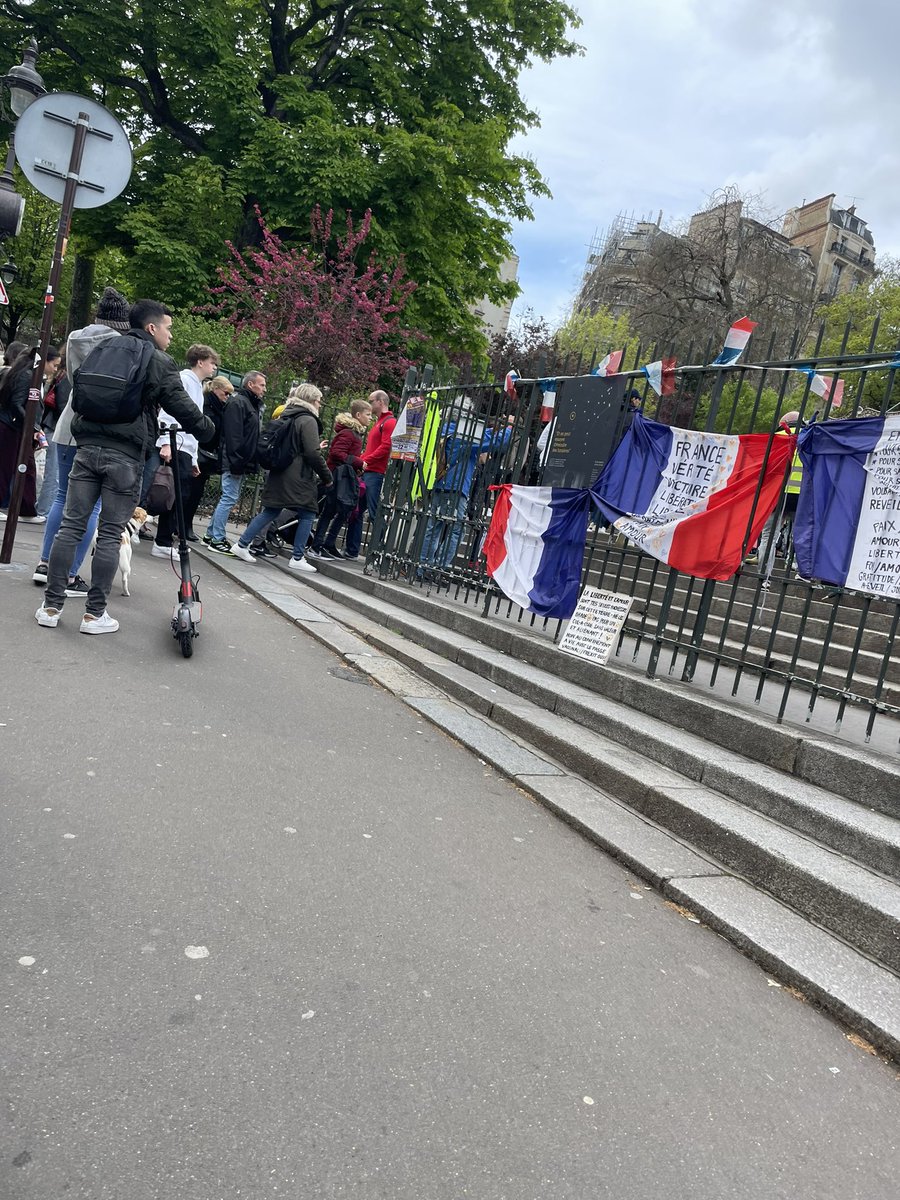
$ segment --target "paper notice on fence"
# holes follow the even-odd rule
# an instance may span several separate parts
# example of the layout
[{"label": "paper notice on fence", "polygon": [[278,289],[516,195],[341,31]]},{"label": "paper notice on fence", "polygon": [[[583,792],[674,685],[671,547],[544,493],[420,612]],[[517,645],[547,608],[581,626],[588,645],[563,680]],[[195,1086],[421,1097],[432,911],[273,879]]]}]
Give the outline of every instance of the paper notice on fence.
[{"label": "paper notice on fence", "polygon": [[588,587],[583,592],[559,646],[561,651],[601,664],[606,664],[615,645],[631,607],[633,598]]},{"label": "paper notice on fence", "polygon": [[399,415],[391,439],[391,460],[415,461],[419,450],[425,418],[425,400],[423,396],[411,396]]}]

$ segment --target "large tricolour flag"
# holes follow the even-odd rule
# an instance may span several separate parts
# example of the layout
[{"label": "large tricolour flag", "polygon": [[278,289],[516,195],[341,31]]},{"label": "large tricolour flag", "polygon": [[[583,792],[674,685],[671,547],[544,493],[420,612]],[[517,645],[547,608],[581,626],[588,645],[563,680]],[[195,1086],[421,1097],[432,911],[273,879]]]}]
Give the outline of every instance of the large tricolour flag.
[{"label": "large tricolour flag", "polygon": [[725,435],[672,428],[636,413],[627,433],[590,490],[593,501],[617,529],[646,552],[678,570],[702,578],[729,579],[740,566],[746,549],[754,546],[779,497],[796,444],[796,437],[761,434]]},{"label": "large tricolour flag", "polygon": [[726,336],[723,349],[711,365],[728,365],[734,362],[740,357],[747,345],[757,323],[745,317],[733,323]]},{"label": "large tricolour flag", "polygon": [[545,617],[567,619],[572,616],[577,603],[590,506],[590,495],[587,489],[532,487],[506,484],[496,488],[497,497],[484,547],[488,573],[508,598],[523,608]]},{"label": "large tricolour flag", "polygon": [[793,531],[795,555],[801,576],[900,600],[900,414],[881,417],[827,421],[810,426],[799,434],[798,449],[803,468],[803,479]]}]

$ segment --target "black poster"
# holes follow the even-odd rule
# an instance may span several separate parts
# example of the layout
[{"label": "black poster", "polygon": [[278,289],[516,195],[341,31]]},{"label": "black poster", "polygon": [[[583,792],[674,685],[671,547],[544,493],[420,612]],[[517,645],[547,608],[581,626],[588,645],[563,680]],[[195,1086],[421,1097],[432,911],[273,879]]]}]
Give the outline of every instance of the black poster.
[{"label": "black poster", "polygon": [[624,427],[625,389],[626,380],[620,376],[608,378],[585,376],[561,381],[557,389],[555,422],[541,480],[543,486],[587,487],[592,484],[620,439]]}]

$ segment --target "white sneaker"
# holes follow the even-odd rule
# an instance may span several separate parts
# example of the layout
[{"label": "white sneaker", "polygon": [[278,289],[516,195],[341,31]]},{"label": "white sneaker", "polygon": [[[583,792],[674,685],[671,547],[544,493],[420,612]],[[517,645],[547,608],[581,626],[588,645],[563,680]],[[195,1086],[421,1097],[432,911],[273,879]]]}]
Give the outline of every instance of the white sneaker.
[{"label": "white sneaker", "polygon": [[304,558],[291,558],[287,564],[288,568],[299,572],[308,573],[318,573],[316,568]]},{"label": "white sneaker", "polygon": [[33,517],[20,517],[19,519],[20,523],[40,525],[46,523],[46,516],[37,515]]},{"label": "white sneaker", "polygon": [[235,542],[231,547],[230,553],[241,560],[246,562],[255,564],[257,560],[250,552],[249,548],[241,546],[239,542]]},{"label": "white sneaker", "polygon": [[151,549],[151,556],[166,558],[170,560],[174,559],[178,557],[178,551],[176,547],[167,548],[154,543]]},{"label": "white sneaker", "polygon": [[109,616],[108,612],[104,612],[100,617],[87,613],[83,616],[80,627],[80,632],[88,634],[95,634],[112,633],[119,629],[118,621]]},{"label": "white sneaker", "polygon": [[35,613],[35,618],[40,626],[54,628],[58,625],[62,611],[52,608],[46,608],[43,603]]}]

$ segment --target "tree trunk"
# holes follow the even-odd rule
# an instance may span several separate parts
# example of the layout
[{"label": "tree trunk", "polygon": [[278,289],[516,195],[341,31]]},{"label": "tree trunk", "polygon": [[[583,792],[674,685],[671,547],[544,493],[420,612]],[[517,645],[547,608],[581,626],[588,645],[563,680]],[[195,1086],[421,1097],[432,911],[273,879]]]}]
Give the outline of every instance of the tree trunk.
[{"label": "tree trunk", "polygon": [[76,253],[72,283],[71,297],[67,321],[67,332],[82,328],[90,323],[93,304],[93,292],[95,265],[95,259]]}]

